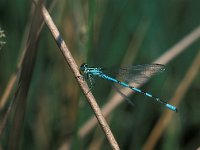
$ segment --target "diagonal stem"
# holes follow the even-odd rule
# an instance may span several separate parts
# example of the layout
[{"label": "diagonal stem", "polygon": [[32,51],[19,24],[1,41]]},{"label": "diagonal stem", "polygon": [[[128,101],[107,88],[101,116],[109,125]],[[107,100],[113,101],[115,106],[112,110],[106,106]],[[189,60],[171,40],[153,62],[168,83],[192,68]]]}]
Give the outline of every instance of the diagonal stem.
[{"label": "diagonal stem", "polygon": [[[200,66],[200,50],[193,62],[187,73],[182,81],[179,85],[174,95],[170,101],[171,101],[176,105],[178,105],[194,79],[198,73]],[[175,113],[173,113],[169,111],[165,111],[158,121],[157,122],[149,136],[147,140],[143,146],[143,150],[150,150],[154,149],[155,146],[157,142],[161,136],[165,129],[169,123],[174,114]]]},{"label": "diagonal stem", "polygon": [[90,91],[88,94],[89,89],[85,81],[81,78],[80,77],[81,75],[79,71],[79,67],[77,65],[70,52],[60,34],[57,28],[53,22],[53,21],[45,7],[43,5],[42,10],[42,14],[46,24],[51,32],[52,35],[56,41],[57,44],[63,55],[75,77],[79,85],[86,97],[88,101],[88,102],[93,110],[97,119],[107,138],[113,150],[118,150],[120,149],[105,119],[102,114],[100,109],[94,97]]}]

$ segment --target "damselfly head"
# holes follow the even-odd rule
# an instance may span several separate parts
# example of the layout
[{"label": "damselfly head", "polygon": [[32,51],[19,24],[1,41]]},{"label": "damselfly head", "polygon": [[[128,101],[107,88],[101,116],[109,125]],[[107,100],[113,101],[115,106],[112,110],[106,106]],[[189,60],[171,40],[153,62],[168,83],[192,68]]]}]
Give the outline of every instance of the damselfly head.
[{"label": "damselfly head", "polygon": [[84,70],[89,66],[85,63],[83,63],[80,67],[80,71],[82,72],[86,71]]}]

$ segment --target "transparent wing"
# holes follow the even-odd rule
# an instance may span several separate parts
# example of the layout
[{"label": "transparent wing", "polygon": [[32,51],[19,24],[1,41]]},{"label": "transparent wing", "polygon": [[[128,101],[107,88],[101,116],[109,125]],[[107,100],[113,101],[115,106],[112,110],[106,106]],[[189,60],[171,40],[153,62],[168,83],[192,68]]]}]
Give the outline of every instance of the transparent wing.
[{"label": "transparent wing", "polygon": [[154,75],[162,72],[165,70],[165,66],[160,64],[145,64],[141,65],[138,65],[124,68],[120,68],[117,73],[116,76],[119,80],[122,80],[126,82],[134,82],[132,83],[140,84],[146,81],[147,78],[149,78]]},{"label": "transparent wing", "polygon": [[113,85],[113,89],[117,91],[131,106],[134,106],[135,105],[125,94],[121,92],[119,88],[117,86]]}]

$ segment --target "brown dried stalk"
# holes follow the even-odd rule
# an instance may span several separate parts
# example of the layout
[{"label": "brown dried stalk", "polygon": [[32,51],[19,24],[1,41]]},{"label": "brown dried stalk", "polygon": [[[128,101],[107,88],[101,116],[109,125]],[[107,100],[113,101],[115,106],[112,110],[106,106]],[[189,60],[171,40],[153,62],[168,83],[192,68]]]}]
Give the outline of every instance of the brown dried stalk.
[{"label": "brown dried stalk", "polygon": [[[184,78],[179,85],[174,95],[170,101],[170,102],[174,102],[172,103],[177,106],[180,102],[182,99],[184,95],[187,91],[192,82],[198,73],[200,66],[200,50],[193,62],[190,68],[189,68],[187,73]],[[174,114],[172,111],[169,111],[165,110],[165,111],[158,121],[157,122],[149,136],[146,142],[143,146],[143,150],[150,150],[154,149],[155,146],[158,140],[161,136],[165,129],[169,123]]]},{"label": "brown dried stalk", "polygon": [[40,31],[39,31],[42,24],[42,19],[40,13],[40,7],[42,3],[42,0],[40,0],[34,11],[31,22],[31,25],[29,35],[26,44],[26,50],[23,61],[22,62],[22,67],[19,80],[17,89],[13,100],[12,103],[15,103],[14,115],[12,120],[12,124],[11,128],[9,132],[8,146],[8,150],[15,150],[19,149],[20,141],[23,129],[24,120],[26,111],[26,107],[27,97],[29,91],[31,80],[32,75],[36,58],[38,41],[38,35]]},{"label": "brown dried stalk", "polygon": [[118,150],[119,148],[119,147],[105,119],[102,114],[100,109],[94,97],[90,91],[88,94],[89,89],[85,81],[83,80],[81,75],[79,71],[79,68],[76,63],[66,45],[53,21],[45,7],[43,5],[42,10],[42,14],[46,24],[51,32],[51,33],[56,41],[57,44],[63,55],[75,77],[78,82],[78,83],[86,97],[88,101],[88,102],[93,110],[97,119],[107,138],[110,144],[113,149]]},{"label": "brown dried stalk", "polygon": [[[17,66],[15,70],[12,74],[9,80],[5,90],[0,100],[0,110],[2,110],[7,102],[10,95],[17,80],[18,75],[21,69],[21,68],[25,53],[27,49],[31,43],[29,42],[28,46],[26,42],[25,42],[28,38],[28,34],[30,30],[30,22],[28,22],[25,33],[24,38],[23,37],[24,41],[22,43],[22,48],[20,49],[23,49],[19,58],[19,60]],[[0,129],[0,138],[1,136],[3,131],[6,125],[9,114],[10,114],[13,107],[14,102],[14,99],[12,99],[6,112],[1,122]],[[44,25],[44,21],[39,28],[36,37],[37,40],[39,36],[42,29]],[[51,3],[50,12],[55,4],[56,0],[55,0]]]},{"label": "brown dried stalk", "polygon": [[[25,45],[25,40],[27,39],[28,33],[30,29],[30,22],[28,22],[24,36],[24,41],[22,43],[21,49],[23,49],[20,56],[19,55],[19,60],[17,66],[15,70],[10,77],[10,78],[5,89],[4,93],[3,93],[1,98],[0,101],[0,110],[2,110],[7,102],[8,99],[10,95],[17,80],[17,78],[19,71],[20,71],[22,62],[24,57],[25,51],[28,48]],[[51,6],[49,10],[51,13],[51,11],[55,4],[57,0],[53,0],[55,1],[52,1]],[[44,25],[44,22],[41,26],[37,35],[37,39]]]}]

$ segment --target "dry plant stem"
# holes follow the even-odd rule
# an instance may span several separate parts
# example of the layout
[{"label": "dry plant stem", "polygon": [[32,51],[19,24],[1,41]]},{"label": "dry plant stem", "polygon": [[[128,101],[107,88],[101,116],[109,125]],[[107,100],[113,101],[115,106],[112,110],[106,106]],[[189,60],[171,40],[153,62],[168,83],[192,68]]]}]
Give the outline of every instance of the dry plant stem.
[{"label": "dry plant stem", "polygon": [[[179,85],[173,97],[170,101],[174,103],[172,104],[178,105],[194,79],[198,73],[200,66],[200,50],[197,56],[193,62],[190,68],[182,81]],[[170,111],[166,110],[160,118],[154,127],[147,140],[143,147],[143,150],[150,150],[154,149],[155,146],[158,140],[162,134],[169,123],[174,114],[172,111]]]},{"label": "dry plant stem", "polygon": [[[102,136],[103,135],[99,133],[99,128],[96,128],[94,132],[94,134],[89,144],[88,144],[86,149],[91,150],[95,150],[93,149],[97,150],[101,149],[102,144],[105,138]],[[110,121],[108,120],[107,120],[108,122]]]},{"label": "dry plant stem", "polygon": [[[18,65],[17,63],[16,71],[14,71],[9,80],[5,90],[0,100],[0,110],[2,110],[7,102],[7,101],[14,86],[17,80],[17,78],[19,71],[21,67],[22,62],[24,57],[25,51],[27,49],[24,45],[26,44],[22,44],[24,48],[21,49],[23,49],[21,54],[19,58]],[[24,39],[27,39],[27,35],[30,27],[28,26],[30,26],[28,23],[27,28],[27,29],[24,36]]]},{"label": "dry plant stem", "polygon": [[50,30],[58,45],[65,59],[68,63],[74,75],[77,80],[79,85],[83,91],[86,97],[96,116],[110,144],[113,149],[118,150],[119,148],[119,147],[108,125],[104,117],[103,116],[99,107],[95,100],[95,99],[91,92],[88,93],[89,89],[86,83],[81,77],[81,75],[79,71],[79,67],[76,65],[75,61],[72,56],[67,47],[60,34],[58,30],[45,7],[43,5],[42,10],[42,14],[45,21],[45,22]]},{"label": "dry plant stem", "polygon": [[[4,107],[15,84],[16,83],[18,74],[21,68],[22,62],[24,58],[25,53],[27,49],[28,46],[29,48],[29,44],[27,47],[25,44],[21,44],[23,45],[22,48],[23,50],[20,56],[19,62],[18,62],[16,70],[11,76],[4,92],[0,101],[0,109],[1,111]],[[4,116],[0,126],[0,138],[1,136],[3,131],[6,125],[8,117],[12,109],[14,102],[13,104],[13,99],[10,103],[8,108],[5,114],[5,116]],[[37,36],[36,34],[36,39],[38,38],[42,29],[44,25],[44,22],[43,22],[38,31]],[[28,37],[28,33],[30,29],[29,25],[27,25],[27,29],[25,33],[24,39],[27,39]],[[56,0],[54,0],[51,5],[50,10],[50,12],[55,4]]]},{"label": "dry plant stem", "polygon": [[0,110],[2,110],[3,109],[10,94],[12,90],[17,78],[17,74],[15,73],[13,73],[10,78],[5,90],[0,101]]},{"label": "dry plant stem", "polygon": [[[11,76],[9,80],[5,90],[0,100],[0,109],[1,111],[4,107],[6,103],[13,88],[16,82],[19,70],[21,69],[21,65],[24,57],[25,51],[27,49],[24,45],[26,44],[21,44],[23,45],[22,48],[23,50],[20,56],[19,61],[17,65],[16,70]],[[30,26],[28,23],[27,28],[25,32],[24,39],[27,39],[27,35],[30,27],[28,26]],[[54,0],[51,5],[50,10],[51,11],[57,0]],[[37,37],[37,39],[44,25],[44,23],[43,23],[40,28],[38,33]],[[23,43],[25,43],[24,41]]]},{"label": "dry plant stem", "polygon": [[[12,74],[12,76],[11,76],[5,91],[2,97],[0,104],[0,110],[2,110],[3,109],[6,102],[12,90],[17,79],[17,74],[18,70],[17,72]],[[8,117],[12,109],[14,100],[12,100],[11,103],[10,103],[8,108],[0,124],[0,137],[1,137],[7,122]]]},{"label": "dry plant stem", "polygon": [[[191,32],[191,33],[186,36],[171,48],[168,50],[166,52],[153,62],[153,63],[157,63],[166,64],[168,63],[178,55],[182,52],[193,43],[199,39],[200,35],[200,26],[198,26],[198,27]],[[108,102],[102,109],[104,116],[106,116],[112,112],[123,100],[123,98],[120,94],[116,93],[115,92]],[[96,121],[93,115],[80,129],[78,133],[79,137],[82,138],[90,132],[95,126],[97,122]],[[121,92],[127,95],[133,94],[134,92],[129,90],[125,88],[123,88],[122,87]],[[135,87],[138,87],[143,86],[141,85],[137,86]]]},{"label": "dry plant stem", "polygon": [[[22,44],[22,49],[23,49],[20,56],[16,69],[15,73],[14,71],[10,78],[7,85],[5,90],[0,101],[0,110],[2,110],[7,102],[8,99],[10,95],[17,80],[17,78],[21,68],[23,60],[24,60],[24,56],[26,52],[27,48],[29,47],[31,43],[28,44],[28,47],[27,45],[25,41],[24,43],[25,39],[28,39],[28,33],[30,30],[30,24],[28,24],[27,27],[24,37],[24,41],[22,42],[25,44]],[[0,138],[7,122],[8,117],[11,112],[14,102],[13,103],[14,99],[12,99],[6,112],[1,123],[0,128]],[[44,23],[42,23],[42,24],[39,28],[38,32],[36,36],[36,40],[38,38],[42,29],[44,25]]]},{"label": "dry plant stem", "polygon": [[170,49],[160,57],[154,61],[154,63],[167,64],[169,62],[175,57],[188,47],[197,40],[199,39],[200,35],[200,26],[199,26],[193,30],[190,34],[185,37],[180,41],[176,44]]},{"label": "dry plant stem", "polygon": [[26,50],[23,61],[22,62],[22,67],[19,80],[17,89],[13,100],[14,101],[10,102],[15,104],[14,115],[13,114],[12,124],[11,128],[9,132],[8,145],[8,150],[15,150],[19,149],[20,145],[21,142],[20,142],[23,131],[23,126],[26,110],[26,108],[27,98],[30,86],[33,71],[36,58],[38,39],[37,35],[38,35],[42,22],[43,21],[40,14],[40,10],[42,2],[42,0],[39,0],[37,7],[34,10],[33,15],[31,18],[31,25],[29,35],[26,44]]},{"label": "dry plant stem", "polygon": [[1,137],[4,130],[6,126],[7,121],[10,113],[13,107],[14,100],[12,101],[11,102],[3,118],[1,122],[0,129],[0,137]]}]

